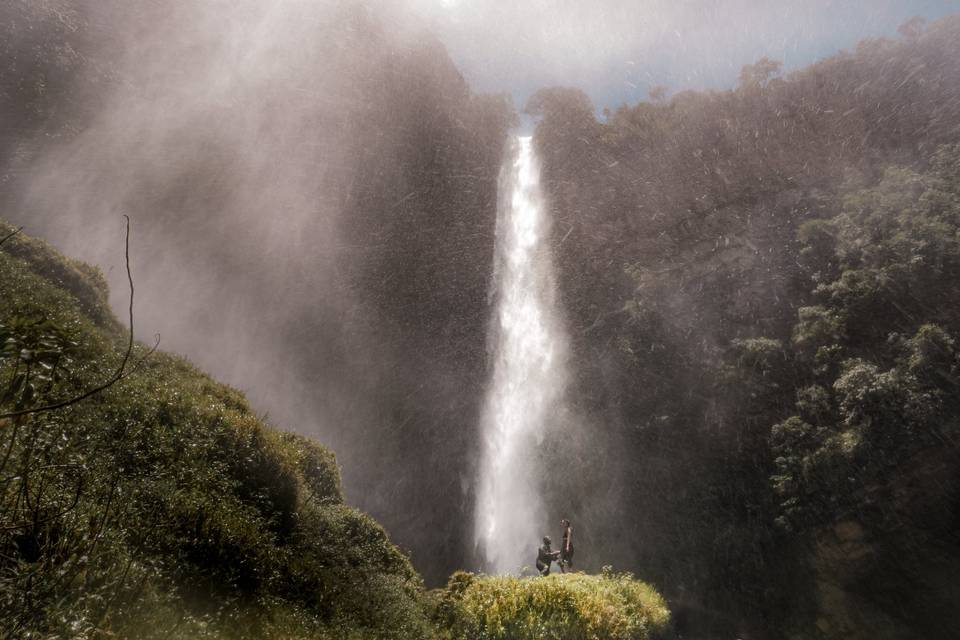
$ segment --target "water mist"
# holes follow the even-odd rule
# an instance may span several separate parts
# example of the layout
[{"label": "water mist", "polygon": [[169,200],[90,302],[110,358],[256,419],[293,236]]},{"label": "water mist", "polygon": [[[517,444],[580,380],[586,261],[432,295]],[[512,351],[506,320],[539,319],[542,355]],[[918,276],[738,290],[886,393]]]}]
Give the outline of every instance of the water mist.
[{"label": "water mist", "polygon": [[480,472],[476,527],[477,543],[490,573],[510,573],[534,562],[537,545],[548,526],[541,493],[542,461],[538,453],[547,434],[558,422],[564,391],[566,340],[557,314],[553,263],[549,243],[549,226],[539,182],[539,168],[530,137],[519,137],[513,142],[511,157],[501,172],[494,274],[495,315],[491,326],[493,371],[481,423],[484,445]]}]

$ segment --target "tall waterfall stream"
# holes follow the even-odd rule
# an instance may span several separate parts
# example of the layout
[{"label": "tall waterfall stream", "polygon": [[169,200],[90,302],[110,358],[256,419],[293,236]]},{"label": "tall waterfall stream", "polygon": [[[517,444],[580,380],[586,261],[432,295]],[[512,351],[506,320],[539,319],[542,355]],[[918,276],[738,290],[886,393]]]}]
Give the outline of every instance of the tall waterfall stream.
[{"label": "tall waterfall stream", "polygon": [[491,327],[492,375],[482,416],[483,447],[476,517],[476,541],[489,573],[514,573],[527,564],[532,566],[539,541],[548,526],[541,493],[543,469],[538,453],[548,432],[555,427],[562,406],[565,377],[566,339],[558,316],[553,262],[549,242],[550,223],[547,219],[540,184],[539,168],[530,137],[519,137],[513,141],[511,161],[501,171],[494,274],[495,315]]}]

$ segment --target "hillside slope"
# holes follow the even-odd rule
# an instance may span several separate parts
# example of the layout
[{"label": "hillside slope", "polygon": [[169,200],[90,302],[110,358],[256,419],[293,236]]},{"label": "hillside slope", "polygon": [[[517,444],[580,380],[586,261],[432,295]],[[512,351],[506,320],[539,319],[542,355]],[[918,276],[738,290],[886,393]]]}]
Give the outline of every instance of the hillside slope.
[{"label": "hillside slope", "polygon": [[[157,351],[132,370],[129,376],[94,397],[62,409],[0,420],[0,637],[9,638],[365,638],[431,637],[423,604],[421,579],[375,521],[343,503],[338,466],[332,453],[309,439],[272,429],[253,413],[241,393],[216,382],[180,358]],[[21,234],[0,246],[0,381],[0,413],[42,406],[76,396],[108,379],[126,351],[126,337],[106,305],[107,290],[99,271],[67,259],[42,242]],[[133,356],[137,362],[147,349],[137,344]],[[0,238],[14,229],[0,222]]]}]

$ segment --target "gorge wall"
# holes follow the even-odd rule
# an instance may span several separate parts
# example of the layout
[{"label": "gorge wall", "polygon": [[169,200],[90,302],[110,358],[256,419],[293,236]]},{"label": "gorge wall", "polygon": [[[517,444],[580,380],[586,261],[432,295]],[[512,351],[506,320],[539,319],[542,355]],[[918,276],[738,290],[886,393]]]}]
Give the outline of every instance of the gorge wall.
[{"label": "gorge wall", "polygon": [[[887,250],[926,215],[923,202],[941,201],[927,188],[951,182],[936,149],[960,139],[959,69],[955,62],[960,21],[948,17],[925,28],[907,24],[898,40],[874,39],[784,78],[769,59],[744,68],[738,89],[718,92],[680,92],[671,98],[621,107],[598,122],[593,105],[577,89],[542,89],[526,108],[543,117],[534,136],[544,162],[544,183],[552,209],[561,294],[571,327],[574,405],[599,434],[588,448],[600,463],[580,474],[577,482],[612,488],[618,499],[602,504],[603,492],[591,494],[591,542],[607,562],[635,567],[674,597],[678,624],[702,633],[736,633],[742,637],[776,637],[792,627],[837,638],[855,632],[880,637],[947,637],[954,614],[945,605],[939,566],[956,566],[960,544],[933,517],[956,518],[957,452],[949,436],[919,436],[894,450],[870,438],[870,453],[826,454],[855,427],[865,434],[882,422],[904,425],[913,419],[896,412],[864,421],[846,385],[857,357],[883,368],[901,360],[895,342],[930,321],[957,335],[951,258],[938,257],[922,277],[896,264],[924,264],[924,240]],[[954,430],[950,411],[939,406],[927,434]],[[810,337],[813,318],[836,317],[835,332]],[[811,392],[836,413],[809,416]],[[776,425],[799,410],[807,432]],[[886,285],[863,285],[871,261]],[[861,556],[841,560],[836,549],[859,545]],[[818,448],[787,432],[835,443]],[[884,248],[864,257],[862,241]],[[914,591],[909,604],[898,604],[904,588]],[[886,471],[869,472],[883,457]],[[910,404],[900,397],[888,407]],[[825,480],[844,473],[850,480]]]}]

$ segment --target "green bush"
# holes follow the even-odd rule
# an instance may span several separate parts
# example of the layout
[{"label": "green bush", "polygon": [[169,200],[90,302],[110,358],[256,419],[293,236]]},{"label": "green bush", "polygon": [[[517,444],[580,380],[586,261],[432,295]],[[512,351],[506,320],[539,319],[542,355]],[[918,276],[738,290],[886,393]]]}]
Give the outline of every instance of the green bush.
[{"label": "green bush", "polygon": [[[43,241],[20,233],[9,238],[3,245],[3,250],[10,255],[22,259],[32,272],[70,293],[87,316],[103,327],[116,329],[120,326],[109,309],[107,284],[99,269],[84,263],[67,258]],[[14,227],[0,219],[0,238],[6,237],[15,231]]]},{"label": "green bush", "polygon": [[606,571],[600,576],[580,573],[553,575],[547,577],[519,578],[508,576],[478,576],[462,572],[455,573],[444,590],[436,595],[435,617],[450,639],[469,640],[640,640],[652,637],[666,628],[669,621],[669,613],[665,601],[652,587],[628,574],[616,574]]},{"label": "green bush", "polygon": [[311,500],[323,503],[341,503],[343,499],[340,476],[335,456],[333,452],[305,437],[290,433],[279,433],[278,437],[290,453],[294,464],[304,480]]},{"label": "green bush", "polygon": [[[338,467],[333,453],[303,437],[274,431],[256,416],[240,393],[214,381],[182,358],[157,352],[123,380],[83,402],[59,410],[0,420],[0,616],[0,638],[259,638],[265,640],[307,638],[432,638],[421,579],[377,522],[343,504]],[[105,382],[116,369],[126,349],[126,336],[106,305],[106,291],[94,270],[68,260],[36,239],[18,235],[0,248],[0,413],[62,401]],[[145,346],[137,344],[133,361],[145,354]]]}]

